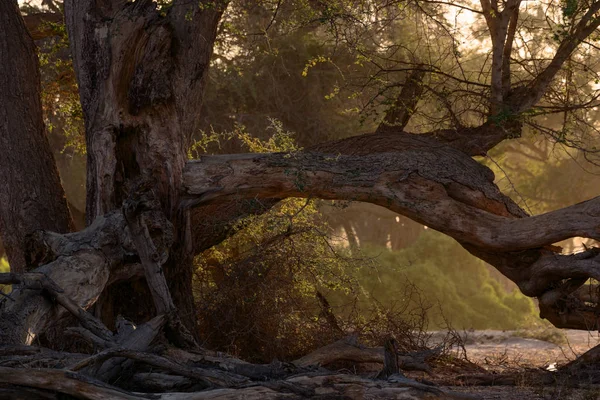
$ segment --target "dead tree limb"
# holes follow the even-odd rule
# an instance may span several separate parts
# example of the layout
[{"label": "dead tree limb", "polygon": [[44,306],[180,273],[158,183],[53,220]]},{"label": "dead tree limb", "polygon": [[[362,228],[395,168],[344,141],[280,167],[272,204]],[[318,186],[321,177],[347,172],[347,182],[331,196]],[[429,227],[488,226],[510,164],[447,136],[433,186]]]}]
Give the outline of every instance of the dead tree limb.
[{"label": "dead tree limb", "polygon": [[386,113],[383,121],[378,127],[375,133],[379,133],[384,131],[390,127],[393,127],[401,131],[405,128],[413,114],[415,113],[417,105],[423,92],[423,82],[426,72],[421,69],[414,69],[406,79],[404,84],[400,93]]},{"label": "dead tree limb", "polygon": [[[146,351],[155,338],[160,332],[166,320],[162,314],[141,325],[126,338],[122,342],[121,347],[125,349],[136,351]],[[117,377],[124,371],[131,367],[132,362],[126,358],[121,357],[119,358],[112,358],[104,363],[100,363],[86,369],[85,373],[107,382],[110,382]],[[109,349],[105,352],[109,352],[114,349]]]},{"label": "dead tree limb", "polygon": [[39,290],[45,295],[49,297],[51,301],[58,303],[79,320],[82,326],[101,339],[105,341],[111,341],[113,336],[111,331],[105,327],[103,323],[82,308],[74,301],[70,297],[65,294],[64,290],[60,287],[50,278],[46,274],[37,272],[20,274],[8,273],[0,274],[0,284],[12,284],[19,285],[22,290]]},{"label": "dead tree limb", "polygon": [[25,369],[0,367],[0,383],[2,383],[55,391],[55,392],[68,394],[80,398],[99,400],[112,399],[135,400],[151,398],[151,396],[138,396],[126,391],[74,372],[54,369]]},{"label": "dead tree limb", "polygon": [[108,360],[116,358],[125,358],[141,362],[174,374],[193,379],[202,383],[207,387],[230,387],[249,381],[245,377],[222,371],[211,369],[191,367],[177,363],[166,358],[157,355],[125,348],[112,348],[85,359],[70,368],[71,370],[76,371],[96,363],[102,363]]},{"label": "dead tree limb", "polygon": [[148,180],[139,182],[128,199],[123,203],[123,211],[145,273],[146,281],[150,289],[157,313],[166,316],[168,321],[170,337],[177,345],[184,347],[198,347],[197,343],[181,322],[170,292],[163,270],[163,266],[169,257],[169,250],[173,243],[174,237],[173,226],[162,211],[160,202],[152,188],[152,182]]}]

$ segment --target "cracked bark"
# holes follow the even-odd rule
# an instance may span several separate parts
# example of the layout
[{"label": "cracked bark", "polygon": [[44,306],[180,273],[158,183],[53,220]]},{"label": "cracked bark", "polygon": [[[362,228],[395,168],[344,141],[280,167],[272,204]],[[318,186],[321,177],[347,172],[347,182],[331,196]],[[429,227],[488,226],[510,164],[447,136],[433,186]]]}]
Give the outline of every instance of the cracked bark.
[{"label": "cracked bark", "polygon": [[184,200],[188,206],[193,206],[260,197],[310,197],[364,201],[380,205],[453,237],[471,253],[495,266],[502,273],[517,284],[524,294],[541,299],[542,315],[557,326],[581,329],[597,327],[597,310],[573,296],[587,278],[600,279],[599,253],[594,250],[574,256],[559,255],[551,244],[564,239],[580,236],[596,239],[600,238],[600,197],[541,215],[530,217],[496,187],[492,171],[479,164],[464,153],[440,144],[434,138],[417,135],[392,133],[385,135],[364,135],[336,142],[329,147],[340,152],[336,154],[312,153],[208,156],[188,163],[184,175]]},{"label": "cracked bark", "polygon": [[[594,249],[577,256],[561,256],[549,244],[575,235],[598,239],[599,199],[595,199],[539,216],[530,217],[493,185],[493,174],[469,156],[483,154],[519,128],[488,123],[479,127],[437,131],[422,135],[404,134],[399,127],[374,135],[364,135],[321,145],[302,153],[212,156],[187,163],[185,150],[196,125],[194,110],[199,109],[201,90],[221,10],[201,9],[176,1],[166,16],[160,15],[148,1],[102,3],[70,0],[65,6],[86,121],[86,138],[88,146],[88,229],[72,234],[49,233],[34,225],[20,247],[27,247],[30,263],[65,288],[65,295],[85,310],[107,291],[105,285],[161,268],[169,287],[161,296],[148,296],[144,318],[149,319],[157,309],[172,310],[169,296],[188,326],[194,328],[190,269],[193,252],[210,246],[228,235],[231,217],[262,211],[277,199],[293,196],[366,201],[381,205],[454,237],[471,253],[487,261],[520,286],[525,295],[539,297],[542,315],[558,326],[585,329],[597,326],[597,311],[586,299],[595,299],[582,284],[588,277],[599,278],[598,254]],[[13,294],[14,302],[3,300],[0,337],[10,343],[27,343],[65,311],[33,293],[18,289]],[[141,177],[152,183],[158,200],[156,210],[165,220],[160,229],[173,225],[174,237],[162,244],[169,258],[154,257],[157,237],[134,216],[127,219],[119,211]],[[535,96],[576,45],[598,21],[583,18],[574,38],[559,47],[556,57],[533,85]],[[201,218],[226,210],[228,215],[218,215],[219,226],[212,240],[196,234],[190,225],[191,214]],[[514,90],[510,95],[517,110],[532,99]],[[264,199],[264,208],[252,208],[255,198]],[[36,167],[36,171],[55,172],[46,164]],[[33,93],[23,98],[35,105]],[[205,238],[193,246],[192,236]],[[10,48],[4,40],[3,46],[5,58]],[[40,129],[29,131],[27,137],[40,133]],[[48,147],[41,139],[37,146]]]},{"label": "cracked bark", "polygon": [[[193,251],[189,211],[179,209],[179,188],[191,136],[199,128],[196,112],[200,109],[205,78],[220,17],[225,3],[212,2],[210,7],[198,7],[198,2],[174,1],[166,15],[161,15],[152,1],[98,3],[91,0],[65,1],[65,14],[86,124],[86,140],[88,152],[87,195],[86,217],[88,225],[100,215],[120,208],[133,182],[140,178],[153,181],[164,216],[174,225],[174,244],[163,267],[170,291],[184,323],[195,333],[194,309],[191,282]],[[150,318],[154,314],[153,303],[133,285],[110,288],[103,296],[98,312],[109,319],[120,313],[141,320]],[[145,310],[137,304],[122,308],[121,296],[146,298]]]}]

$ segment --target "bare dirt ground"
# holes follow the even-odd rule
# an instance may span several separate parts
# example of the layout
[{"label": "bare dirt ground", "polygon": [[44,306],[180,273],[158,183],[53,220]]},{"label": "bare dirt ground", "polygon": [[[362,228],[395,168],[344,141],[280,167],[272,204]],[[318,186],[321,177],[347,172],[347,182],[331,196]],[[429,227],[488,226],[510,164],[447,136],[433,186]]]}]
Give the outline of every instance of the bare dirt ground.
[{"label": "bare dirt ground", "polygon": [[509,361],[513,364],[519,364],[540,367],[546,367],[554,363],[564,363],[572,360],[595,345],[600,344],[600,337],[597,332],[590,332],[574,330],[567,330],[557,331],[565,334],[564,343],[557,344],[535,338],[523,338],[525,332],[511,331],[498,331],[488,330],[463,333],[467,355],[470,360],[482,365],[495,365],[504,360]]},{"label": "bare dirt ground", "polygon": [[[560,343],[556,344],[545,340],[520,337],[528,332],[500,331],[487,330],[462,333],[468,359],[489,371],[498,373],[519,371],[524,368],[536,368],[551,369],[572,360],[592,347],[600,343],[600,337],[597,332],[574,331],[566,330],[562,339],[559,334],[547,335],[536,335]],[[574,389],[565,384],[544,385],[540,382],[529,382],[525,380],[521,386],[491,386],[485,387],[449,386],[451,390],[478,395],[485,400],[549,400],[560,399],[571,400],[600,400],[600,386],[592,386]]]}]

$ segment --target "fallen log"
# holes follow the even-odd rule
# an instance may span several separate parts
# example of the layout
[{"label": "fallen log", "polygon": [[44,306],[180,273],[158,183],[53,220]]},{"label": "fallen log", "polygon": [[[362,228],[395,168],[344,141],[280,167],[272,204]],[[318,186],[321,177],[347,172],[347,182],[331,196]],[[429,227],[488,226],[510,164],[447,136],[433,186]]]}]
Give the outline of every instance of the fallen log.
[{"label": "fallen log", "polygon": [[22,386],[26,388],[34,388],[53,391],[59,393],[68,394],[74,397],[95,400],[113,399],[118,400],[130,400],[147,399],[153,397],[147,396],[139,396],[113,386],[108,385],[83,375],[70,371],[51,369],[29,369],[0,367],[0,383]]},{"label": "fallen log", "polygon": [[[404,377],[393,376],[386,381],[377,381],[353,375],[340,374],[311,376],[307,375],[297,376],[283,380],[255,383],[248,383],[242,386],[183,393],[163,393],[157,394],[141,393],[124,390],[72,371],[49,369],[29,369],[0,367],[0,384],[12,385],[2,389],[22,394],[39,389],[44,390],[46,394],[56,393],[72,395],[78,398],[97,400],[110,398],[120,400],[157,399],[172,400],[217,399],[224,400],[233,399],[305,399],[318,397],[327,398],[341,398],[353,400],[361,400],[366,398],[389,399],[435,399],[474,400],[480,397],[453,392],[433,386],[425,385]],[[182,382],[175,377],[169,376],[169,382]],[[21,387],[18,392],[16,386]]]},{"label": "fallen log", "polygon": [[[371,348],[360,345],[354,337],[348,337],[318,349],[307,355],[292,362],[298,367],[319,366],[325,367],[340,363],[363,364],[373,363],[378,364],[384,364],[384,356],[385,352],[383,347]],[[416,352],[406,353],[405,354],[399,353],[397,359],[399,368],[406,371],[423,371],[431,374],[431,368],[426,361],[433,359],[441,354],[442,348],[439,348]]]}]

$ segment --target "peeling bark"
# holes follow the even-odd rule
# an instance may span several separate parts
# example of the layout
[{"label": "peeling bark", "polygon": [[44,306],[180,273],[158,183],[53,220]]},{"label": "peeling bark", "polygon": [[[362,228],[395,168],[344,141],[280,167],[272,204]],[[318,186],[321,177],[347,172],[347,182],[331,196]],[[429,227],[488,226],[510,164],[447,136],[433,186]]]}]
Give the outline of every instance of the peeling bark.
[{"label": "peeling bark", "polygon": [[550,245],[561,240],[577,236],[599,239],[600,197],[541,215],[530,217],[511,200],[502,194],[494,183],[493,173],[463,153],[426,136],[394,133],[358,136],[326,145],[320,149],[339,149],[338,155],[309,152],[289,154],[265,154],[210,156],[188,163],[184,176],[184,201],[187,207],[254,198],[310,197],[364,201],[380,205],[453,237],[474,255],[490,263],[519,286],[524,295],[540,298],[543,316],[559,327],[586,329],[597,327],[597,310],[571,295],[589,278],[600,279],[599,256],[595,250],[573,256],[559,255]]},{"label": "peeling bark", "polygon": [[[179,209],[179,189],[191,136],[198,128],[199,120],[196,115],[201,106],[203,87],[219,20],[226,2],[208,2],[202,7],[196,2],[175,0],[165,16],[158,12],[153,1],[99,3],[92,0],[65,1],[65,14],[85,118],[88,161],[86,218],[88,224],[104,213],[120,208],[136,180],[143,178],[153,182],[164,214],[174,227],[174,244],[163,267],[175,303],[185,324],[195,333],[193,298],[191,290],[191,269],[193,250],[189,213]],[[113,315],[110,305],[117,296],[114,290],[109,290],[102,300],[104,312]],[[148,303],[143,314],[146,319],[153,315],[152,304]],[[138,314],[144,307],[137,306],[135,310],[120,310],[125,313]]]},{"label": "peeling bark", "polygon": [[[31,240],[32,254],[37,254],[39,262],[44,264],[33,271],[44,274],[64,290],[63,294],[73,300],[79,307],[86,309],[93,305],[104,289],[110,275],[111,270],[135,253],[128,235],[125,221],[121,213],[113,213],[97,219],[94,224],[82,231],[65,235],[48,232],[39,232]],[[49,302],[37,292],[21,288],[17,288],[10,293],[11,299],[5,298],[0,301],[0,343],[8,344],[31,343],[34,338],[67,313],[60,305]]]}]

